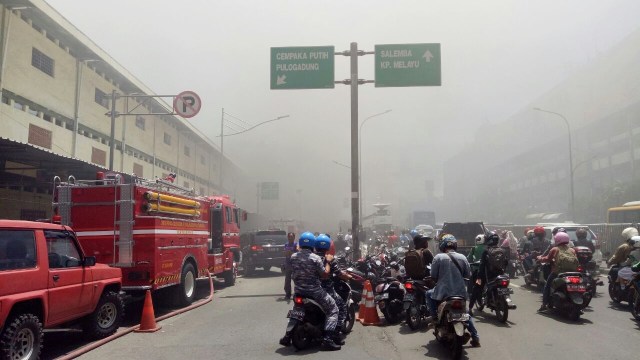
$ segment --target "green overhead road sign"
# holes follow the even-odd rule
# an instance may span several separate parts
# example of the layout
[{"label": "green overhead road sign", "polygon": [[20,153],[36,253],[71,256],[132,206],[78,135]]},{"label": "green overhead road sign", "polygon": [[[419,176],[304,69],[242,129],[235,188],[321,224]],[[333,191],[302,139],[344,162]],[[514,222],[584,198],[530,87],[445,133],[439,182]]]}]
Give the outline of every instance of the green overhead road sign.
[{"label": "green overhead road sign", "polygon": [[441,86],[441,52],[439,43],[431,44],[405,44],[375,45],[375,87],[381,87],[435,86]]},{"label": "green overhead road sign", "polygon": [[318,46],[314,47],[271,47],[271,89],[314,89],[335,88],[334,73],[335,51],[333,46]]},{"label": "green overhead road sign", "polygon": [[264,200],[278,200],[279,198],[279,183],[277,182],[262,182],[261,185],[261,199]]}]

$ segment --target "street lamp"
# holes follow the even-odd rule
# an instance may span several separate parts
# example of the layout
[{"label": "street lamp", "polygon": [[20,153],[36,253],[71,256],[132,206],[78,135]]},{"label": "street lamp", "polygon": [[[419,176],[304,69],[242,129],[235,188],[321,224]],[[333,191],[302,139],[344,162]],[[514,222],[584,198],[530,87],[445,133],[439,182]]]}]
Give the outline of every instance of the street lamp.
[{"label": "street lamp", "polygon": [[572,151],[572,142],[570,125],[567,119],[561,114],[556,112],[550,111],[536,107],[532,110],[553,114],[558,116],[566,123],[568,133],[569,153],[570,188],[571,198],[571,220],[575,220],[575,205],[574,182],[574,173]]},{"label": "street lamp", "polygon": [[223,107],[222,111],[221,122],[221,132],[219,136],[221,140],[220,161],[219,167],[220,169],[219,174],[220,172],[220,190],[223,191],[223,174],[224,166],[223,168],[224,158],[224,136],[231,136],[236,135],[247,132],[257,127],[267,123],[279,120],[284,118],[288,118],[289,116],[288,114],[286,115],[279,116],[273,119],[267,120],[245,129],[234,133],[225,135],[224,132],[224,114],[231,115],[226,113],[225,112]]},{"label": "street lamp", "polygon": [[359,152],[358,161],[358,187],[360,192],[359,197],[359,217],[360,215],[359,223],[361,227],[363,226],[362,221],[362,213],[363,191],[361,179],[362,166],[361,165],[362,152],[361,149],[361,130],[363,126],[369,119],[386,114],[392,111],[391,109],[372,115],[364,119],[360,125],[358,131],[358,154]]}]

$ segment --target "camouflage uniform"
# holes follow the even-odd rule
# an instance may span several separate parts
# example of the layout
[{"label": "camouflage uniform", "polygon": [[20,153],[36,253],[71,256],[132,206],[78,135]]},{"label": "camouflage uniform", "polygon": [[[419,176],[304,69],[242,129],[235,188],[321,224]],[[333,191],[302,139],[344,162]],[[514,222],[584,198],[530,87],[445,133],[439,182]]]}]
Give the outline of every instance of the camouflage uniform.
[{"label": "camouflage uniform", "polygon": [[337,325],[339,312],[336,303],[333,299],[321,286],[320,277],[325,271],[324,262],[319,256],[311,252],[309,249],[304,248],[291,256],[291,263],[295,294],[313,299],[320,305],[326,315],[324,330],[334,332]]},{"label": "camouflage uniform", "polygon": [[347,310],[346,305],[343,299],[337,293],[334,288],[334,281],[332,277],[340,275],[341,271],[338,266],[335,261],[330,263],[330,278],[321,280],[321,284],[323,289],[332,297],[336,304],[338,308],[338,318],[337,322],[339,329],[343,326],[346,319],[347,314]]}]

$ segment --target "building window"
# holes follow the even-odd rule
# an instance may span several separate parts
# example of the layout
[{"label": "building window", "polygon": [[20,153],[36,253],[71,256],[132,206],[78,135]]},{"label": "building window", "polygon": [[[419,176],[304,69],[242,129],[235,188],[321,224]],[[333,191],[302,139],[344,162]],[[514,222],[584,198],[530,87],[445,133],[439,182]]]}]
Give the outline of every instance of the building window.
[{"label": "building window", "polygon": [[106,108],[109,108],[109,98],[108,98],[106,93],[97,88],[95,90],[95,99],[94,97],[95,102]]},{"label": "building window", "polygon": [[106,165],[106,151],[101,150],[94,147],[92,147],[91,161],[92,163],[104,166]]},{"label": "building window", "polygon": [[145,130],[145,118],[143,117],[138,115],[135,119],[135,126],[143,130]]},{"label": "building window", "polygon": [[171,136],[165,132],[164,135],[164,143],[167,145],[171,145]]},{"label": "building window", "polygon": [[32,124],[29,124],[28,142],[35,145],[50,149],[52,148],[52,131],[37,126]]},{"label": "building window", "polygon": [[190,156],[190,148],[188,146],[184,146],[184,155],[186,156]]},{"label": "building window", "polygon": [[137,176],[141,178],[143,177],[143,167],[141,164],[135,163],[133,165],[133,173]]},{"label": "building window", "polygon": [[200,157],[200,161],[201,165],[205,165],[205,158],[202,154]]},{"label": "building window", "polygon": [[53,59],[47,56],[35,48],[32,48],[32,66],[53,77],[54,77],[54,68],[55,64]]}]

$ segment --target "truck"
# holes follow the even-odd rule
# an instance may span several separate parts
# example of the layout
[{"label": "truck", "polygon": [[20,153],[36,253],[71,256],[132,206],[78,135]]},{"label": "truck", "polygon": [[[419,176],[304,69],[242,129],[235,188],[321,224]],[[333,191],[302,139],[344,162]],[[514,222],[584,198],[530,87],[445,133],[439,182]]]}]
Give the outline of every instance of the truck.
[{"label": "truck", "polygon": [[96,179],[78,180],[71,176],[63,183],[59,177],[54,178],[53,212],[62,224],[71,226],[76,230],[79,241],[86,250],[100,261],[121,269],[123,276],[123,289],[128,296],[139,298],[148,290],[154,291],[171,287],[172,299],[176,305],[187,305],[192,303],[195,297],[196,280],[208,278],[209,274],[223,278],[226,285],[234,285],[237,274],[237,264],[241,261],[239,225],[243,213],[226,195],[208,196],[196,195],[193,190],[174,185],[169,179],[146,180],[132,175],[97,172]]},{"label": "truck", "polygon": [[114,333],[121,324],[124,313],[124,303],[121,295],[122,273],[120,269],[96,263],[96,257],[87,255],[78,241],[75,232],[67,226],[51,223],[0,219],[0,359],[38,359],[43,345],[44,330],[64,326],[80,325],[88,339],[104,338]]},{"label": "truck", "polygon": [[413,229],[420,225],[425,225],[436,226],[435,212],[431,211],[422,210],[412,211],[411,215],[410,224]]}]

